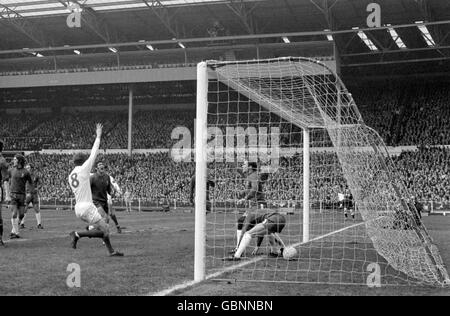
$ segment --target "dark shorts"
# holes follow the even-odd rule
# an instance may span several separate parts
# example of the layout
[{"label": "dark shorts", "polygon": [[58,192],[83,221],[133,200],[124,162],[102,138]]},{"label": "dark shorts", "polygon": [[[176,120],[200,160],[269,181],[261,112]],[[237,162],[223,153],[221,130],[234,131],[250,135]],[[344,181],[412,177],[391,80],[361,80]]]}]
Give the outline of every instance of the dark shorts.
[{"label": "dark shorts", "polygon": [[32,194],[27,194],[26,197],[25,204],[28,205],[31,203],[33,203],[33,207],[34,205],[38,205],[39,201],[38,194],[36,193]]},{"label": "dark shorts", "polygon": [[349,201],[345,201],[343,204],[343,207],[347,209],[353,209],[353,202]]},{"label": "dark shorts", "polygon": [[107,201],[98,201],[94,200],[93,202],[96,207],[99,208],[101,207],[106,214],[109,214],[109,210]]},{"label": "dark shorts", "polygon": [[11,202],[10,204],[14,206],[21,207],[25,206],[26,195],[24,194],[11,193]]},{"label": "dark shorts", "polygon": [[284,228],[286,224],[286,220],[285,216],[282,215],[277,213],[275,213],[270,215],[266,218],[267,220],[267,231],[270,233],[281,233]]}]

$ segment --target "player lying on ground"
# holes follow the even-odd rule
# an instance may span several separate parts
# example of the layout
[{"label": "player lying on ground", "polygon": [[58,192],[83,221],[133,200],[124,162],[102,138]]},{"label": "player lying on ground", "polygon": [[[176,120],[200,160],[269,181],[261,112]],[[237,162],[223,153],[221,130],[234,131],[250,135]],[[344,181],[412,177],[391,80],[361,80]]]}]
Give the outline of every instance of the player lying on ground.
[{"label": "player lying on ground", "polygon": [[[258,252],[264,237],[268,236],[271,248],[269,256],[280,256],[285,246],[279,234],[285,226],[286,220],[284,216],[276,212],[261,214],[260,210],[246,212],[238,221],[237,240],[237,248],[233,256],[224,259],[232,262],[239,260],[246,248],[250,245],[252,238],[257,237],[257,245],[252,254],[256,255]],[[259,174],[257,163],[253,162],[249,163],[244,161],[243,171],[247,174],[247,181],[246,190],[241,194],[242,198],[238,202],[239,205],[247,202],[245,201],[254,201],[257,205],[263,209],[267,205],[263,191],[263,186],[268,178],[268,173],[263,173]]]},{"label": "player lying on ground", "polygon": [[13,167],[9,170],[10,200],[11,198],[12,216],[11,220],[12,226],[12,230],[10,236],[11,239],[15,239],[20,238],[19,233],[19,218],[23,218],[25,211],[26,189],[27,183],[32,186],[32,179],[30,173],[25,168],[26,160],[25,162],[25,157],[17,153],[13,159]]},{"label": "player lying on ground", "polygon": [[91,230],[78,232],[74,231],[70,233],[71,239],[71,244],[72,248],[76,249],[78,240],[83,237],[94,238],[101,238],[106,246],[110,256],[123,256],[123,254],[114,250],[111,244],[109,236],[109,228],[107,223],[93,203],[90,181],[90,172],[97,156],[100,144],[102,131],[102,125],[97,123],[96,130],[97,136],[89,157],[87,160],[84,154],[78,153],[74,155],[73,160],[75,167],[68,177],[69,184],[75,196],[76,203],[75,206],[75,213],[77,217],[94,228]]},{"label": "player lying on ground", "polygon": [[252,238],[257,237],[257,243],[251,255],[257,255],[261,246],[263,240],[265,236],[268,236],[270,247],[269,257],[277,257],[282,256],[285,245],[279,235],[286,225],[286,218],[282,215],[276,212],[272,213],[258,214],[258,210],[254,213],[245,213],[238,221],[238,227],[237,232],[238,240],[238,244],[234,252],[234,256],[226,259],[227,260],[232,261],[239,260],[245,250],[250,245]]},{"label": "player lying on ground", "polygon": [[23,216],[19,216],[19,227],[24,230],[25,226],[25,219],[28,209],[31,204],[35,212],[36,219],[37,223],[37,229],[43,229],[41,221],[41,216],[39,203],[38,188],[40,179],[38,175],[34,171],[33,164],[27,164],[25,168],[31,174],[32,184],[27,183],[26,188],[26,193],[25,208]]}]

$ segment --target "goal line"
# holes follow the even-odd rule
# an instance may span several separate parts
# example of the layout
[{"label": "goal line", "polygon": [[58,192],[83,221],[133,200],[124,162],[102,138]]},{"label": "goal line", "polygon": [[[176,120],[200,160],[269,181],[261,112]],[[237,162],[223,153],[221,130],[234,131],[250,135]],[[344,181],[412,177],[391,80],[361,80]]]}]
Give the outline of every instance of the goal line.
[{"label": "goal line", "polygon": [[[217,272],[210,274],[205,277],[205,280],[213,280],[222,275],[228,272],[236,270],[244,267],[251,264],[256,263],[266,258],[265,256],[259,256],[253,259],[239,263],[223,269]],[[204,281],[194,281],[185,282],[155,293],[150,293],[146,295],[151,296],[164,296],[169,295],[176,291],[182,290],[196,285]],[[366,224],[363,222],[344,227],[340,229],[317,237],[313,238],[306,242],[299,242],[289,246],[296,247],[316,241],[342,232],[346,230],[354,228]]]}]

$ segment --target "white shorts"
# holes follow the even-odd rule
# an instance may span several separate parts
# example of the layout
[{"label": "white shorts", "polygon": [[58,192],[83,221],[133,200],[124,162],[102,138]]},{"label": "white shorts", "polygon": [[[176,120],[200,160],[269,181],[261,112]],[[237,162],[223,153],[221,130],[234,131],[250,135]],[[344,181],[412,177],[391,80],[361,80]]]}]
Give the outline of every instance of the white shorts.
[{"label": "white shorts", "polygon": [[96,207],[93,203],[85,202],[74,205],[76,206],[75,207],[75,213],[78,218],[91,225],[97,224],[102,218],[101,214],[99,212]]}]

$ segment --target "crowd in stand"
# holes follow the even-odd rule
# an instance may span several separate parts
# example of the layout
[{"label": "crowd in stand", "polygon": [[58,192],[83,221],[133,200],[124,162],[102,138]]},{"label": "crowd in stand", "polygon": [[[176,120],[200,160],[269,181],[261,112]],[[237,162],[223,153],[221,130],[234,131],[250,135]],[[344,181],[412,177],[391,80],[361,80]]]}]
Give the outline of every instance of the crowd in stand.
[{"label": "crowd in stand", "polygon": [[[194,164],[184,163],[175,163],[167,154],[153,154],[149,155],[139,154],[135,154],[131,157],[125,154],[117,154],[99,155],[97,161],[103,161],[107,166],[109,174],[113,176],[121,187],[123,192],[129,190],[133,195],[135,199],[139,199],[143,202],[166,200],[170,200],[189,201],[189,194],[190,178],[193,173]],[[72,196],[70,188],[68,185],[67,176],[73,167],[71,164],[72,155],[60,154],[43,154],[35,153],[28,156],[27,160],[35,166],[36,171],[41,178],[42,184],[40,191],[41,199],[47,201],[55,201],[69,202]]]},{"label": "crowd in stand", "polygon": [[[421,200],[450,202],[450,149],[427,148],[431,145],[450,145],[450,90],[442,84],[418,86],[391,86],[381,89],[355,88],[351,91],[366,124],[378,131],[388,145],[421,145],[420,151],[405,152],[393,158],[407,187]],[[1,114],[0,137],[6,141],[6,150],[75,149],[89,149],[92,145],[95,122],[103,122],[105,131],[101,149],[127,148],[128,126],[128,114],[124,112],[82,112]],[[130,190],[135,198],[146,200],[177,200],[183,202],[189,202],[189,180],[194,171],[194,163],[176,163],[165,153],[155,154],[134,154],[131,158],[123,154],[110,154],[104,157],[111,172],[121,184]],[[178,134],[172,136],[173,128],[180,127],[190,130],[193,142],[195,110],[186,109],[138,111],[134,113],[133,138],[133,149],[170,149],[178,139]],[[209,123],[220,128],[223,132],[229,127],[244,126],[248,128],[278,127],[281,133],[280,146],[300,147],[302,143],[302,130],[263,109],[243,103],[239,107],[231,102],[225,108],[209,106]],[[42,197],[46,199],[70,200],[71,194],[66,182],[66,176],[70,169],[70,156],[33,154],[27,158],[36,164],[44,184],[41,191]],[[301,200],[302,187],[298,180],[302,177],[302,160],[291,158],[282,160],[280,169],[270,177],[266,185],[267,198],[275,203],[291,200]],[[346,185],[334,157],[312,155],[315,176],[311,188],[312,200],[333,202]],[[237,192],[243,189],[243,178],[236,172],[237,167],[224,164],[215,166],[217,173],[212,175],[218,182],[214,194],[215,199],[225,201],[236,198],[229,192]],[[315,135],[312,147],[326,147],[330,145],[329,137]]]},{"label": "crowd in stand", "polygon": [[[383,88],[353,88],[351,91],[365,123],[379,133],[387,145],[394,146],[421,145],[450,145],[450,107],[448,103],[450,99],[450,90],[444,85],[435,84],[416,87],[387,86]],[[0,138],[7,138],[11,148],[23,150],[35,150],[40,148],[63,149],[86,149],[90,147],[90,138],[93,134],[94,122],[103,122],[106,132],[104,148],[119,149],[126,149],[128,144],[128,114],[124,111],[115,113],[105,112],[39,113],[3,114],[6,118],[0,127]],[[187,127],[193,135],[195,110],[149,110],[134,112],[133,131],[133,148],[140,149],[169,148],[175,142],[171,137],[172,130],[178,126]],[[238,105],[231,103],[221,109],[209,106],[209,123],[224,129],[234,125],[260,127],[279,127],[281,134],[281,145],[301,144],[302,131],[293,124],[289,124],[258,106],[250,106],[244,101]],[[329,141],[324,140],[324,146],[329,145]]]},{"label": "crowd in stand", "polygon": [[400,121],[399,128],[401,136],[397,145],[406,145],[413,144],[426,146],[435,145],[449,144],[450,140],[450,90],[447,85],[442,85],[432,88],[428,86],[415,88],[417,92],[415,96],[408,105],[405,112]]},{"label": "crowd in stand", "polygon": [[[106,163],[109,173],[117,180],[123,191],[128,190],[135,200],[140,199],[142,203],[151,202],[164,202],[188,204],[190,200],[190,185],[191,177],[195,172],[195,164],[191,162],[175,162],[168,153],[157,153],[153,154],[134,154],[130,157],[126,154],[113,154],[99,155],[98,160]],[[447,189],[450,185],[450,148],[421,148],[417,151],[406,151],[392,159],[399,172],[400,180],[418,200],[450,203],[450,193]],[[45,201],[54,201],[69,202],[72,195],[66,179],[71,169],[71,155],[59,154],[42,154],[36,153],[28,156],[28,161],[34,164],[43,184],[40,190],[41,198]],[[338,202],[338,194],[344,192],[346,183],[336,155],[331,153],[311,154],[311,203],[333,204]],[[302,179],[303,161],[299,154],[289,158],[282,158],[276,172],[271,173],[265,185],[266,199],[273,205],[286,206],[289,201],[301,204],[303,194]],[[240,171],[241,163],[216,163],[209,165],[211,179],[215,181],[216,185],[211,194],[214,200],[224,203],[239,199],[237,192],[245,191],[245,177]]]},{"label": "crowd in stand", "polygon": [[55,70],[54,65],[50,65],[45,68],[37,68],[33,70],[18,70],[0,71],[0,76],[17,76],[21,75],[42,74],[67,73],[92,72],[91,71],[99,72],[97,71],[108,71],[131,70],[137,70],[159,68],[167,68],[190,67],[196,67],[197,63],[155,63],[150,64],[138,65],[123,65],[119,66],[116,64],[112,64],[98,65],[86,67],[78,65],[66,66],[56,69]]},{"label": "crowd in stand", "polygon": [[432,83],[419,85],[409,84],[391,84],[381,87],[356,88],[351,91],[366,124],[376,130],[382,137],[387,145],[397,146],[422,145],[426,146],[433,145],[450,145],[450,131],[448,127],[450,122],[450,91],[446,83]]},{"label": "crowd in stand", "polygon": [[416,151],[405,151],[399,156],[394,158],[395,164],[410,191],[421,200],[428,201],[434,201],[450,203],[450,148],[433,147],[429,148],[424,147]]}]

